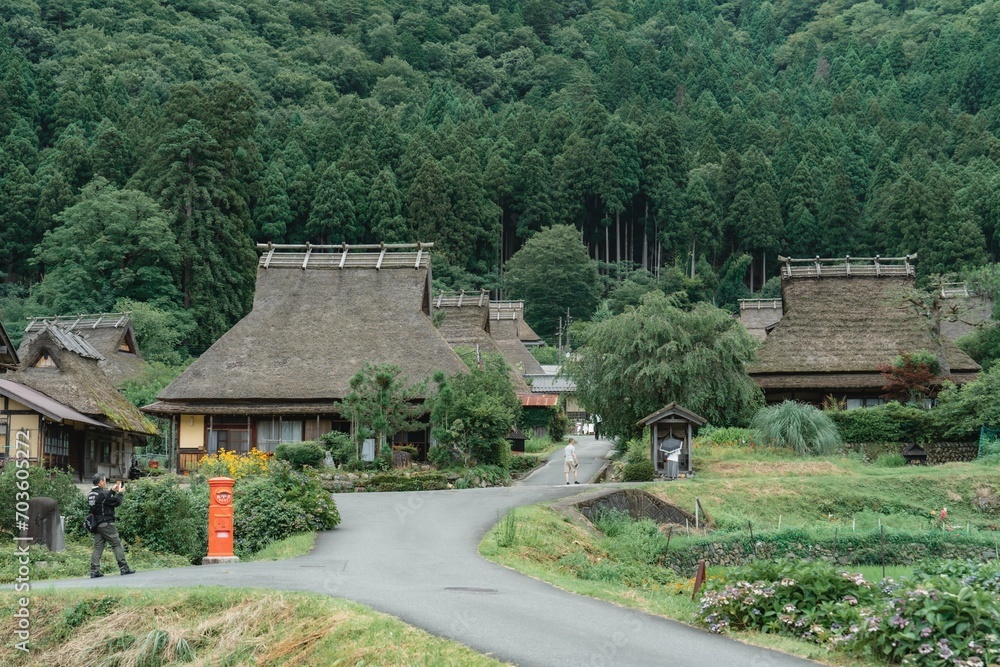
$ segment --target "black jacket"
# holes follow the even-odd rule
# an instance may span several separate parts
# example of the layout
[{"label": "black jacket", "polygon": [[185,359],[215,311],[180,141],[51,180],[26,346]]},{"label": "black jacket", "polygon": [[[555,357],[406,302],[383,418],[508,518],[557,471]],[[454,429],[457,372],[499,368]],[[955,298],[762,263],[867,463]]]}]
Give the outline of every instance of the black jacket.
[{"label": "black jacket", "polygon": [[98,524],[115,521],[115,508],[121,504],[123,499],[122,494],[116,492],[109,488],[103,489],[95,485],[88,494],[88,502],[90,509],[90,513],[96,515]]}]

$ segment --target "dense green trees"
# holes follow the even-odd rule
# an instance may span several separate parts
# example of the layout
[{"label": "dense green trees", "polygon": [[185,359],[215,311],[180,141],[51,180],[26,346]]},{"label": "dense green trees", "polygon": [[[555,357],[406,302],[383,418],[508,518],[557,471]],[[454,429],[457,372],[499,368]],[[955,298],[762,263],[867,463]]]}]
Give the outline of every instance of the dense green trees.
[{"label": "dense green trees", "polygon": [[[531,0],[474,5],[390,0],[382,3],[240,0],[149,4],[129,0],[44,3],[0,1],[0,270],[5,286],[4,320],[24,311],[85,310],[115,298],[166,299],[195,317],[184,342],[197,352],[249,309],[254,267],[252,241],[305,242],[434,241],[441,279],[497,286],[503,265],[547,226],[571,226],[609,283],[625,277],[638,265],[659,279],[675,267],[722,285],[725,301],[764,284],[777,268],[776,256],[920,253],[920,279],[996,259],[1000,242],[1000,76],[1000,0],[983,0],[961,6],[920,0],[843,7],[834,3],[559,3]],[[163,273],[162,295],[96,285],[55,296],[43,239],[67,225],[96,177],[121,192],[144,193],[162,210],[181,260],[158,258],[147,268]]]},{"label": "dense green trees", "polygon": [[549,336],[557,330],[559,318],[568,315],[575,318],[587,319],[595,308],[600,294],[596,263],[588,257],[575,228],[567,225],[560,225],[545,229],[532,237],[517,254],[508,261],[506,266],[505,285],[511,297],[525,299],[525,319],[540,336]]},{"label": "dense green trees", "polygon": [[689,310],[682,309],[676,299],[664,296],[662,292],[651,292],[645,296],[639,307],[602,322],[594,323],[585,329],[583,344],[566,364],[569,374],[576,382],[581,403],[602,416],[602,427],[609,435],[633,437],[642,430],[635,425],[639,419],[675,401],[712,422],[721,425],[744,423],[763,403],[763,396],[758,386],[746,375],[745,366],[753,359],[758,342],[725,311],[702,302]]}]

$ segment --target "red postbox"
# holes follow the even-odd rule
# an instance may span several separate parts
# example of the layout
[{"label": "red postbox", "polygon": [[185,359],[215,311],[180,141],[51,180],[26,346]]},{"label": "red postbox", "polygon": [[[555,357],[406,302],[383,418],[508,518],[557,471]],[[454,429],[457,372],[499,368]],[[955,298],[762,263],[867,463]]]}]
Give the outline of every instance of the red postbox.
[{"label": "red postbox", "polygon": [[239,558],[234,555],[233,528],[234,522],[232,501],[234,480],[227,477],[218,477],[207,480],[210,488],[209,497],[208,528],[208,555],[201,560],[205,564],[238,562]]}]

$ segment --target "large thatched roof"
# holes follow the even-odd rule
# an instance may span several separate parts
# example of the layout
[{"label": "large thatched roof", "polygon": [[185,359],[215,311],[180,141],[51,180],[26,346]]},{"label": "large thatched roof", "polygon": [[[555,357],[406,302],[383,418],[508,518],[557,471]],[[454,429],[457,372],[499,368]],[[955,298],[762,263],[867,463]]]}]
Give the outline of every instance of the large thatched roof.
[{"label": "large thatched roof", "polygon": [[[767,337],[759,354],[759,361],[748,369],[752,377],[766,390],[805,388],[822,389],[849,388],[879,389],[885,382],[876,367],[889,362],[900,353],[921,350],[936,352],[938,348],[931,337],[928,320],[917,313],[906,297],[913,292],[913,278],[907,275],[861,276],[832,275],[819,277],[782,276],[783,316]],[[970,380],[981,368],[949,340],[942,338],[940,345],[955,382]]]},{"label": "large thatched roof", "polygon": [[350,392],[349,381],[366,363],[398,365],[412,382],[430,378],[438,370],[451,374],[468,370],[431,322],[430,265],[428,251],[390,253],[364,252],[348,254],[341,269],[340,253],[321,253],[313,245],[311,253],[264,253],[259,264],[253,309],[162,392],[157,403],[145,409],[151,413],[228,411],[229,405],[253,412],[255,404],[270,414],[284,405],[331,406]]},{"label": "large thatched roof", "polygon": [[[480,299],[476,297],[452,296],[443,296],[439,294],[434,300],[435,311],[442,313],[444,318],[440,323],[439,331],[453,349],[479,347],[480,353],[499,355],[506,360],[510,369],[510,377],[516,392],[526,392],[530,391],[523,377],[523,371],[518,369],[517,360],[512,361],[506,353],[490,335],[489,304],[488,298]],[[519,341],[515,341],[519,346],[524,347]]]},{"label": "large thatched roof", "polygon": [[[89,344],[75,334],[55,326],[45,325],[22,344],[20,354],[21,362],[17,371],[6,376],[11,380],[34,389],[79,412],[126,431],[143,434],[156,433],[156,427],[118,391],[111,381],[99,367],[99,359],[92,356]],[[39,359],[48,358],[48,362],[39,366]]]},{"label": "large thatched roof", "polygon": [[116,385],[143,374],[148,365],[142,358],[137,344],[134,330],[128,313],[119,312],[82,315],[33,318],[25,329],[25,340],[48,325],[76,334],[85,341],[90,349],[101,357],[98,365]]}]

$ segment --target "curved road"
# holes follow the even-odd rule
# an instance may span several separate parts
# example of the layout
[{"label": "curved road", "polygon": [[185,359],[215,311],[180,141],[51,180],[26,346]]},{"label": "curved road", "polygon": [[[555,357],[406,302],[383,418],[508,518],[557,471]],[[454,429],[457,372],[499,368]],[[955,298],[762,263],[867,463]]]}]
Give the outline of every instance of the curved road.
[{"label": "curved road", "polygon": [[[501,660],[521,665],[553,665],[788,666],[814,663],[737,642],[658,617],[563,591],[480,558],[477,544],[494,523],[513,507],[561,498],[579,492],[584,485],[564,485],[561,449],[551,458],[549,464],[516,487],[401,493],[340,494],[335,497],[344,522],[336,530],[319,534],[315,549],[309,555],[289,561],[181,568],[164,572],[142,572],[123,579],[103,578],[101,586],[151,587],[217,585],[317,592],[358,601],[440,636],[448,637]],[[598,472],[609,444],[581,436],[578,443],[582,480]],[[93,586],[89,578],[35,584],[34,589]]]}]

